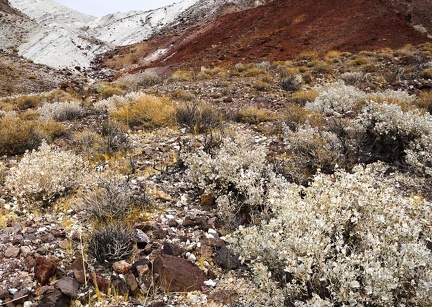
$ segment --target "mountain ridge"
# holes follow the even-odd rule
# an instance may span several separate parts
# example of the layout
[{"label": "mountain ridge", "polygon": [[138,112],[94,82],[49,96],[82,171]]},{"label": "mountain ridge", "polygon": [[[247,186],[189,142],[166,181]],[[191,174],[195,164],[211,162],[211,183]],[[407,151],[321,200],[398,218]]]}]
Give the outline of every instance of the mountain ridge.
[{"label": "mountain ridge", "polygon": [[[115,47],[129,45],[143,41],[158,33],[171,32],[178,28],[182,28],[182,23],[188,21],[194,24],[210,19],[218,12],[218,8],[231,3],[239,9],[245,9],[267,2],[263,0],[251,2],[247,0],[185,0],[161,8],[148,11],[132,11],[124,13],[109,14],[98,18],[75,11],[64,6],[52,0],[34,0],[31,5],[27,5],[29,0],[11,0],[7,2],[3,1],[3,11],[20,11],[27,22],[35,24],[23,39],[14,43],[20,55],[37,63],[44,64],[54,68],[75,68],[79,71],[84,68],[90,68],[95,57],[114,49]],[[14,22],[16,27],[18,22]]]}]

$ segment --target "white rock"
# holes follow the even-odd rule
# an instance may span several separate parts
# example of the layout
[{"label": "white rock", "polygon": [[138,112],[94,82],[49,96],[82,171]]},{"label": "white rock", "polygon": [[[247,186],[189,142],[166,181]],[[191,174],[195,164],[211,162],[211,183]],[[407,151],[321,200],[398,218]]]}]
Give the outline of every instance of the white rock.
[{"label": "white rock", "polygon": [[196,260],[196,256],[193,254],[189,252],[187,254],[186,252],[187,259],[190,261],[195,262]]},{"label": "white rock", "polygon": [[207,286],[211,287],[215,287],[217,283],[214,281],[210,279],[211,280],[204,281],[204,284]]},{"label": "white rock", "polygon": [[18,289],[14,288],[11,288],[9,289],[8,290],[11,295],[13,295],[18,292]]},{"label": "white rock", "polygon": [[213,236],[213,238],[217,238],[219,237],[218,233],[215,229],[209,228],[208,230],[208,234]]}]

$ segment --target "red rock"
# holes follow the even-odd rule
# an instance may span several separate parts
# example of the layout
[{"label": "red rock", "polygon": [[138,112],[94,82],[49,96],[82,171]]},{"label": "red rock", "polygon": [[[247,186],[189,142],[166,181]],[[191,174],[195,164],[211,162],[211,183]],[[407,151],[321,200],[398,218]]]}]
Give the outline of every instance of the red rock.
[{"label": "red rock", "polygon": [[131,267],[132,267],[131,264],[130,264],[124,260],[119,261],[115,262],[112,265],[114,271],[119,274],[124,274],[130,271]]},{"label": "red rock", "polygon": [[204,283],[207,279],[203,271],[188,261],[184,259],[168,255],[158,255],[155,259],[153,265],[154,269],[154,273],[158,274],[158,283],[166,292],[184,292],[201,290]]},{"label": "red rock", "polygon": [[34,269],[35,277],[38,282],[42,285],[45,285],[49,280],[51,276],[55,273],[56,269],[56,265],[49,261],[43,257],[38,257],[36,260],[36,265]]},{"label": "red rock", "polygon": [[91,281],[97,286],[100,291],[106,294],[108,293],[108,289],[110,282],[105,278],[104,277],[93,272],[90,276]]},{"label": "red rock", "polygon": [[84,258],[79,257],[73,262],[70,268],[73,270],[74,276],[78,282],[82,284],[85,283],[85,273],[88,268],[88,264],[82,259]]}]

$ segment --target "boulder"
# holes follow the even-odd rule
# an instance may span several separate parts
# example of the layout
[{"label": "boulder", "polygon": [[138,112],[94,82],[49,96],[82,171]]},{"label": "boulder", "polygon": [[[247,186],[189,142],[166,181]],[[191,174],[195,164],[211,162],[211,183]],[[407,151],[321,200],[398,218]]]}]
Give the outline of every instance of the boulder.
[{"label": "boulder", "polygon": [[155,259],[153,263],[154,273],[158,275],[157,281],[164,291],[171,292],[185,292],[201,290],[204,285],[204,283],[207,279],[203,271],[188,261],[184,259],[170,255],[160,254]]},{"label": "boulder", "polygon": [[34,269],[35,277],[38,282],[42,285],[45,285],[49,280],[51,276],[55,273],[56,269],[56,265],[49,261],[43,257],[38,257],[36,260],[36,265]]},{"label": "boulder", "polygon": [[74,299],[78,297],[79,287],[79,282],[75,279],[71,277],[63,277],[62,279],[58,280],[56,284],[58,288],[59,288],[61,292],[69,297],[74,298]]}]

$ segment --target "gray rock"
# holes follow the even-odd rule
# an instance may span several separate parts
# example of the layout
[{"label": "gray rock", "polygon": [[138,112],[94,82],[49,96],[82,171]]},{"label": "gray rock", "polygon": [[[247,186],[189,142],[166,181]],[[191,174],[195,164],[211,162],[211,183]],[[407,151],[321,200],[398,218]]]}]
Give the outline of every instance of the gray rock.
[{"label": "gray rock", "polygon": [[216,263],[224,269],[230,270],[235,269],[237,269],[240,265],[240,263],[239,256],[237,255],[231,250],[224,245],[217,251],[215,256],[214,259],[215,263]]},{"label": "gray rock", "polygon": [[48,290],[43,296],[41,301],[38,306],[39,307],[70,307],[71,301],[71,300],[68,296],[64,295],[61,291],[57,290]]},{"label": "gray rock", "polygon": [[69,297],[73,298],[77,298],[78,297],[79,287],[79,282],[75,279],[71,277],[63,277],[62,279],[58,280],[56,284],[59,289],[61,292]]}]

